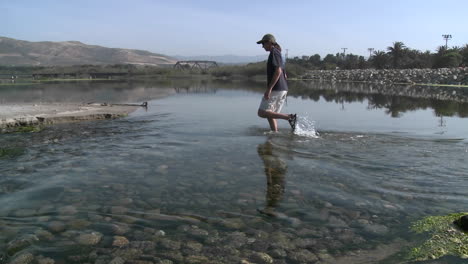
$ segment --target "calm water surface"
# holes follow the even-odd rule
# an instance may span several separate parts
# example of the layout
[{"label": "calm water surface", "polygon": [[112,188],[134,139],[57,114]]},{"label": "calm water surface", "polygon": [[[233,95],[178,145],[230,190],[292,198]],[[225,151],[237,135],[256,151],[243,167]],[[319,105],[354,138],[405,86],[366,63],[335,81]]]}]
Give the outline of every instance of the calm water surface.
[{"label": "calm water surface", "polygon": [[[31,88],[5,89],[0,95],[2,102],[19,103],[26,101],[36,103],[82,101],[133,102],[149,101],[148,110],[140,109],[126,118],[108,121],[67,124],[48,127],[38,133],[0,134],[0,147],[9,151],[0,158],[0,230],[0,264],[20,257],[59,263],[106,263],[123,260],[133,263],[138,260],[150,263],[239,263],[243,260],[258,263],[324,263],[404,263],[409,249],[422,243],[428,237],[409,230],[411,223],[426,216],[468,211],[468,177],[467,104],[404,97],[331,92],[312,85],[313,94],[295,94],[293,84],[284,113],[295,112],[300,116],[298,132],[292,134],[286,122],[280,122],[280,133],[269,133],[267,121],[255,116],[263,91],[256,85],[241,83],[176,83],[103,85],[93,89],[93,84],[68,84],[67,93],[60,84]],[[447,257],[436,263],[463,263],[463,258]],[[162,93],[170,96],[152,100]]]}]

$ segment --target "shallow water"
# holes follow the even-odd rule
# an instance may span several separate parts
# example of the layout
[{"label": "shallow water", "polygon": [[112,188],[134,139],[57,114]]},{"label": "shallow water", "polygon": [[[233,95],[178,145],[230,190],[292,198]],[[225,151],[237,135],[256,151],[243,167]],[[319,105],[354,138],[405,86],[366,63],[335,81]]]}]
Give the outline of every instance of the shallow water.
[{"label": "shallow water", "polygon": [[[382,105],[391,107],[377,108],[374,95],[334,94],[317,87],[313,97],[291,93],[283,113],[296,112],[299,116],[299,131],[291,133],[286,121],[280,123],[280,133],[268,132],[268,122],[255,116],[262,93],[261,89],[246,83],[205,83],[192,85],[172,84],[130,85],[124,89],[124,96],[111,86],[100,91],[106,101],[131,102],[149,101],[148,110],[140,109],[126,118],[116,120],[57,125],[36,133],[0,134],[0,146],[11,151],[0,157],[0,248],[3,252],[3,263],[18,257],[33,257],[37,260],[52,259],[57,263],[106,263],[119,258],[129,261],[141,260],[162,263],[235,263],[245,260],[268,264],[271,257],[275,263],[398,263],[406,261],[408,250],[422,243],[427,236],[413,233],[409,228],[412,222],[427,216],[467,211],[468,129],[464,115],[465,104],[450,102],[451,110],[444,116],[438,114],[444,102],[391,96]],[[66,98],[92,99],[92,92],[79,93],[79,83],[74,95]],[[459,257],[447,257],[437,263],[464,263]],[[172,96],[151,100],[159,89]],[[139,91],[138,98],[130,97],[132,89]],[[57,87],[42,88],[46,94]],[[1,97],[7,101],[11,93]],[[28,87],[22,96],[27,97]]]}]

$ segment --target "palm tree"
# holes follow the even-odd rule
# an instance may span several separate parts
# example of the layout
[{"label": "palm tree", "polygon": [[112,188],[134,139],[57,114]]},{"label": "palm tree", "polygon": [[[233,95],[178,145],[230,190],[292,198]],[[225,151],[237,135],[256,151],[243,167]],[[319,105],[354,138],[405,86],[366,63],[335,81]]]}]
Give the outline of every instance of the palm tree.
[{"label": "palm tree", "polygon": [[371,57],[372,65],[377,69],[383,69],[387,66],[388,60],[388,55],[383,51],[375,51],[373,56]]},{"label": "palm tree", "polygon": [[439,46],[437,49],[437,54],[440,55],[444,55],[447,51],[448,49],[444,46]]},{"label": "palm tree", "polygon": [[395,42],[394,41],[393,46],[389,46],[387,49],[389,54],[392,58],[393,67],[396,68],[398,68],[400,64],[400,62],[403,57],[406,50],[406,47],[403,42]]}]

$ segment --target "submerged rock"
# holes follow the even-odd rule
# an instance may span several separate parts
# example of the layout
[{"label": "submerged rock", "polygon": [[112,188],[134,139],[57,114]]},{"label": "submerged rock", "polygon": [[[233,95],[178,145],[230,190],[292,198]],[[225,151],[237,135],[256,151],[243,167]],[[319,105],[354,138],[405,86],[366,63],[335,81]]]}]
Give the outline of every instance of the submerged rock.
[{"label": "submerged rock", "polygon": [[308,250],[304,249],[294,252],[291,252],[288,256],[292,263],[313,263],[317,261],[318,261],[318,257],[313,253]]},{"label": "submerged rock", "polygon": [[209,259],[207,257],[203,256],[195,255],[190,255],[192,256],[187,256],[185,259],[185,263],[190,264],[200,264],[209,263]]},{"label": "submerged rock", "polygon": [[14,214],[14,216],[19,217],[30,217],[35,215],[36,214],[36,210],[32,209],[21,209],[17,210]]},{"label": "submerged rock", "polygon": [[33,244],[35,242],[40,240],[34,235],[27,235],[16,239],[9,242],[7,246],[7,254],[11,256]]},{"label": "submerged rock", "polygon": [[82,245],[95,245],[99,243],[100,242],[103,235],[101,233],[97,232],[92,232],[88,234],[82,234],[77,238],[77,242]]},{"label": "submerged rock", "polygon": [[375,235],[379,235],[381,236],[387,234],[389,231],[388,227],[384,226],[385,225],[375,224],[371,224],[369,225],[365,225],[364,227],[364,231],[371,234]]},{"label": "submerged rock", "polygon": [[64,231],[66,227],[65,223],[64,223],[60,221],[53,221],[48,224],[48,229],[52,232],[57,233],[62,232]]},{"label": "submerged rock", "polygon": [[268,264],[273,263],[273,258],[269,255],[265,253],[261,252],[255,252],[255,253],[251,255],[250,259],[255,263],[262,264]]},{"label": "submerged rock", "polygon": [[15,258],[10,262],[8,263],[13,264],[28,264],[33,262],[34,258],[34,256],[30,253],[24,253],[22,254],[21,254]]},{"label": "submerged rock", "polygon": [[460,229],[466,232],[468,232],[468,215],[465,215],[456,220],[454,222]]},{"label": "submerged rock", "polygon": [[129,240],[125,237],[121,236],[114,236],[114,240],[113,241],[112,246],[119,247],[121,247],[125,246],[129,244]]},{"label": "submerged rock", "polygon": [[55,261],[53,259],[42,256],[38,256],[36,259],[36,262],[39,264],[55,264]]},{"label": "submerged rock", "polygon": [[125,260],[123,258],[119,257],[115,257],[114,259],[109,262],[109,264],[124,264],[125,262]]},{"label": "submerged rock", "polygon": [[58,209],[59,214],[62,215],[73,215],[77,213],[78,213],[78,211],[75,206],[69,205],[70,206],[65,206]]},{"label": "submerged rock", "polygon": [[176,251],[180,249],[181,245],[181,243],[177,241],[169,240],[171,239],[164,239],[166,238],[159,240],[159,245],[163,248],[165,249],[172,250]]}]

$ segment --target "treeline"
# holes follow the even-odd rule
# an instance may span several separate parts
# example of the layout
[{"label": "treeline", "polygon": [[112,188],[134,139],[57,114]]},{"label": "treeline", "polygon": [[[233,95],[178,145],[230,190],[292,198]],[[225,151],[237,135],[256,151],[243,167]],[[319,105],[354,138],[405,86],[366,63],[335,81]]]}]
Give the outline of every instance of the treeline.
[{"label": "treeline", "polygon": [[286,61],[290,64],[298,65],[309,69],[323,70],[346,69],[364,69],[368,68],[383,69],[402,69],[425,68],[447,68],[468,66],[468,44],[463,47],[457,47],[447,48],[441,45],[434,54],[429,51],[424,52],[406,47],[403,42],[394,42],[392,46],[387,47],[386,51],[370,49],[371,55],[367,60],[362,56],[351,54],[338,53],[334,55],[330,53],[323,58],[318,54],[310,56],[295,57]]}]

